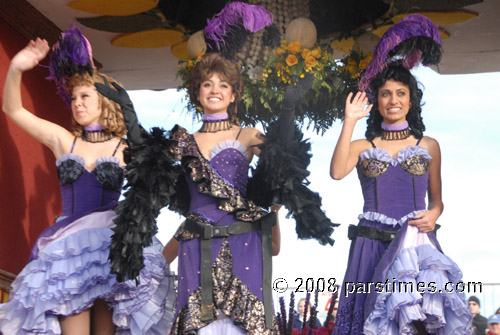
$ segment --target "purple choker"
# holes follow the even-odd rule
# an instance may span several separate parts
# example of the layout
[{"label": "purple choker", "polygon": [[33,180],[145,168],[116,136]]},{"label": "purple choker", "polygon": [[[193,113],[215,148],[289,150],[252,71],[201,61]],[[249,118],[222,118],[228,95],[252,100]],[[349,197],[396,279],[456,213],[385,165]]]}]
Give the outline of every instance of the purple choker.
[{"label": "purple choker", "polygon": [[213,122],[227,120],[228,118],[228,114],[226,113],[216,113],[214,114],[203,114],[202,120],[204,121]]},{"label": "purple choker", "polygon": [[228,113],[217,113],[215,114],[204,114],[202,120],[203,120],[203,124],[199,131],[200,132],[204,133],[208,132],[213,133],[215,132],[228,130],[231,128],[231,124],[228,119]]},{"label": "purple choker", "polygon": [[396,124],[390,124],[383,122],[382,121],[381,127],[383,131],[382,134],[382,140],[402,140],[408,138],[411,134],[408,126],[409,126],[407,121],[404,122]]},{"label": "purple choker", "polygon": [[84,130],[81,137],[84,141],[92,143],[96,143],[105,142],[110,140],[115,137],[114,133],[112,133],[108,132],[103,129],[102,125],[98,124],[96,125],[90,125],[84,126]]},{"label": "purple choker", "polygon": [[97,124],[95,125],[90,125],[84,126],[84,130],[88,132],[101,131],[103,130],[103,128],[101,124]]}]

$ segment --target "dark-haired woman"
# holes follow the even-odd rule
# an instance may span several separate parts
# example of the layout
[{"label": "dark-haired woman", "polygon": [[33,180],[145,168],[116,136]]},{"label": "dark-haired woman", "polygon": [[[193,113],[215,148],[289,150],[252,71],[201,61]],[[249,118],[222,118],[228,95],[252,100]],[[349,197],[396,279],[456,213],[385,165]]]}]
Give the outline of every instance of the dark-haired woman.
[{"label": "dark-haired woman", "polygon": [[[347,97],[345,117],[341,134],[332,158],[330,172],[332,179],[341,180],[356,167],[362,188],[364,200],[363,214],[359,216],[359,225],[349,227],[349,237],[352,241],[347,269],[345,274],[335,327],[335,334],[467,334],[470,318],[463,294],[446,293],[444,286],[447,282],[458,283],[461,279],[461,272],[456,264],[442,252],[434,232],[437,220],[443,209],[441,194],[440,151],[438,142],[434,139],[423,135],[425,129],[421,115],[421,104],[422,92],[412,74],[401,66],[389,65],[371,81],[371,90],[374,96],[372,105],[368,105],[366,93],[359,92],[353,97],[352,93]],[[350,141],[356,122],[368,115],[366,139]]]},{"label": "dark-haired woman", "polygon": [[[307,223],[320,234],[315,236],[324,243],[331,242],[332,225],[319,208],[320,198],[302,184],[302,177],[287,169],[294,169],[294,151],[308,151],[309,146],[297,135],[294,123],[286,124],[286,131],[274,131],[274,139],[294,144],[289,146],[293,153],[276,148],[266,157],[273,135],[269,131],[266,142],[258,129],[241,127],[236,118],[236,108],[243,91],[239,68],[236,64],[215,53],[208,53],[199,61],[190,74],[189,91],[191,102],[203,110],[203,126],[192,135],[177,125],[166,138],[162,130],[155,128],[149,133],[139,129],[136,141],[132,140],[126,158],[130,190],[120,207],[112,250],[116,272],[133,277],[142,264],[127,261],[138,258],[141,252],[143,231],[155,232],[155,218],[161,208],[166,206],[186,217],[171,243],[167,244],[166,257],[173,259],[178,249],[178,282],[177,313],[172,330],[172,334],[276,334],[277,328],[272,311],[270,257],[279,251],[279,231],[275,215],[267,210],[276,199],[291,209],[302,233],[309,231],[299,224]],[[110,95],[116,94],[122,106],[131,105],[124,91],[110,92],[98,84],[98,90]],[[285,180],[293,194],[293,201],[275,192]],[[259,164],[251,181],[248,176],[250,160],[260,153]],[[301,84],[288,91],[293,98],[300,97]],[[306,174],[309,155],[305,160],[296,160]],[[265,178],[271,178],[274,182],[272,189]],[[280,173],[286,174],[286,179],[280,179]],[[294,207],[295,198],[301,207]],[[122,253],[126,249],[131,257]],[[282,165],[287,158],[288,165]]]}]

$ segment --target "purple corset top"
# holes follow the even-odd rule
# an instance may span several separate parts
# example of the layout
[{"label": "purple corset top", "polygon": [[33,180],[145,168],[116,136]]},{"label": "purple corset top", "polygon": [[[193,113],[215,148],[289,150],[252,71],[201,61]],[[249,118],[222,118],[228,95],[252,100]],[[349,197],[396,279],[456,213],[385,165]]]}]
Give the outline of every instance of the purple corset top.
[{"label": "purple corset top", "polygon": [[[226,140],[215,145],[210,152],[210,159],[206,161],[214,173],[221,177],[224,182],[238,190],[244,196],[246,192],[249,165],[247,153],[247,149],[242,143],[237,140]],[[204,194],[198,191],[192,180],[188,176],[187,180],[190,187],[191,203],[189,212],[199,214],[212,221],[217,221],[224,216],[228,213],[217,208],[218,200],[209,194]],[[216,184],[214,188],[218,188]]]},{"label": "purple corset top", "polygon": [[123,168],[119,166],[119,159],[116,157],[102,157],[97,159],[95,168],[91,171],[85,170],[85,162],[83,157],[72,154],[67,154],[56,160],[57,171],[61,186],[61,190],[63,213],[61,214],[67,216],[77,213],[97,209],[113,201],[117,201],[120,195],[124,176]]},{"label": "purple corset top", "polygon": [[415,211],[425,210],[426,206],[426,199],[428,183],[428,170],[431,157],[426,149],[419,146],[410,146],[400,150],[396,158],[392,158],[386,150],[379,148],[372,148],[364,151],[360,154],[357,168],[365,203],[364,203],[363,213],[378,213],[390,219],[398,220]]},{"label": "purple corset top", "polygon": [[247,150],[246,146],[237,140],[227,140],[220,142],[213,147],[210,152],[210,158],[209,163],[212,167],[226,182],[239,190],[243,195],[246,193],[246,189],[248,178],[248,172],[249,166]]},{"label": "purple corset top", "polygon": [[376,177],[386,172],[390,165],[395,166],[400,165],[402,169],[411,174],[419,176],[427,173],[430,161],[432,158],[429,154],[427,149],[420,146],[409,146],[399,151],[396,158],[392,158],[386,150],[381,148],[371,148],[364,151],[359,155],[359,161],[357,167],[360,172],[366,177],[371,178]]}]

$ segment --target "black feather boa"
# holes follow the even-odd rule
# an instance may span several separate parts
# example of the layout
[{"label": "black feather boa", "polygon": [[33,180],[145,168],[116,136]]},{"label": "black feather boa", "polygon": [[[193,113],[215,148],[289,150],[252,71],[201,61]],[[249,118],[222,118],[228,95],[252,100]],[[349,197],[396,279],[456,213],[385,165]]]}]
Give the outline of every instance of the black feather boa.
[{"label": "black feather boa", "polygon": [[310,163],[311,156],[310,152],[311,146],[308,140],[303,140],[303,134],[294,123],[289,121],[284,117],[271,124],[267,129],[264,143],[258,146],[261,151],[256,168],[252,169],[252,177],[249,181],[247,191],[248,197],[258,205],[267,208],[274,204],[282,204],[289,210],[289,214],[295,219],[297,236],[301,239],[316,239],[323,245],[328,244],[333,245],[334,241],[330,236],[338,224],[333,224],[321,209],[321,198],[318,193],[312,191],[306,186],[310,183],[306,180],[309,174],[307,169]]},{"label": "black feather boa", "polygon": [[176,141],[166,138],[164,129],[153,128],[150,134],[143,132],[142,136],[143,140],[140,144],[130,147],[124,151],[124,160],[127,165],[126,176],[127,180],[125,198],[115,210],[118,216],[115,220],[115,226],[110,247],[111,272],[116,274],[118,281],[137,278],[144,265],[143,248],[152,244],[152,238],[157,232],[156,219],[161,209],[171,202],[176,203],[173,199],[176,189],[175,185],[181,171],[178,161],[173,149],[176,145]]}]

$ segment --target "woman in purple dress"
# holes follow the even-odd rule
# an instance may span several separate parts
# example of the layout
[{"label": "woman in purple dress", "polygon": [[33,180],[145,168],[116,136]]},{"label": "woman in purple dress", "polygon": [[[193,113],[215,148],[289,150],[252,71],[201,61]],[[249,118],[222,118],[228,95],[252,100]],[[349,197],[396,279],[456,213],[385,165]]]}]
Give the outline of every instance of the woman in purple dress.
[{"label": "woman in purple dress", "polygon": [[[120,106],[97,92],[93,83],[116,83],[111,77],[99,74],[92,68],[92,60],[88,42],[76,29],[71,28],[64,33],[51,56],[51,73],[61,72],[72,75],[59,77],[58,87],[62,96],[70,106],[74,123],[72,132],[47,120],[41,119],[24,108],[21,99],[21,81],[23,73],[35,67],[49,52],[48,42],[39,38],[31,42],[12,59],[6,79],[3,100],[3,111],[20,127],[51,150],[55,156],[58,175],[61,184],[62,212],[54,224],[44,231],[37,240],[28,263],[13,282],[8,302],[0,306],[0,331],[5,335],[40,334],[165,334],[173,319],[173,310],[167,307],[174,298],[173,282],[162,254],[162,245],[156,240],[144,252],[145,266],[139,277],[140,285],[133,281],[121,283],[110,273],[109,250],[116,207],[121,191],[124,173],[123,150],[127,145],[124,137],[126,130]],[[78,55],[85,60],[77,65],[75,58],[64,58],[65,50]],[[58,66],[70,67],[74,72],[63,72]]]},{"label": "woman in purple dress", "polygon": [[[265,139],[257,128],[242,128],[234,115],[243,90],[238,65],[216,53],[207,53],[192,70],[189,85],[190,100],[203,110],[203,124],[200,130],[193,134],[176,125],[167,138],[162,129],[154,128],[149,133],[139,128],[137,140],[126,152],[128,190],[124,201],[119,205],[116,231],[112,246],[112,268],[123,278],[134,278],[141,267],[141,249],[156,230],[155,220],[160,209],[166,206],[186,217],[169,248],[165,255],[173,259],[172,250],[178,249],[178,292],[173,334],[277,334],[277,328],[272,309],[271,290],[271,256],[278,251],[279,244],[275,213],[267,211],[274,203],[282,204],[290,210],[297,223],[297,231],[300,238],[316,238],[322,243],[334,243],[329,237],[333,230],[333,225],[320,209],[321,201],[318,195],[308,190],[304,183],[310,157],[308,153],[310,146],[293,123],[293,108],[312,81],[312,76],[289,89],[282,118],[268,128]],[[98,84],[98,90],[133,111],[130,101],[124,90],[112,91]],[[260,157],[251,179],[248,175],[250,161],[255,154]]]},{"label": "woman in purple dress", "polygon": [[[365,92],[359,92],[353,97],[352,93],[348,96],[342,131],[331,161],[331,177],[337,180],[342,179],[356,167],[362,188],[365,203],[358,226],[349,226],[349,237],[352,243],[335,325],[334,334],[469,334],[470,319],[463,293],[445,292],[445,284],[450,282],[454,285],[461,281],[461,272],[457,265],[443,253],[435,235],[436,222],[443,209],[441,194],[440,151],[438,141],[422,134],[425,129],[421,116],[421,101],[422,93],[410,71],[399,65],[389,65],[371,81],[370,91],[373,95],[373,105],[367,106],[368,99]],[[356,122],[369,114],[366,139],[350,141]],[[426,195],[430,201],[426,207]]]}]

